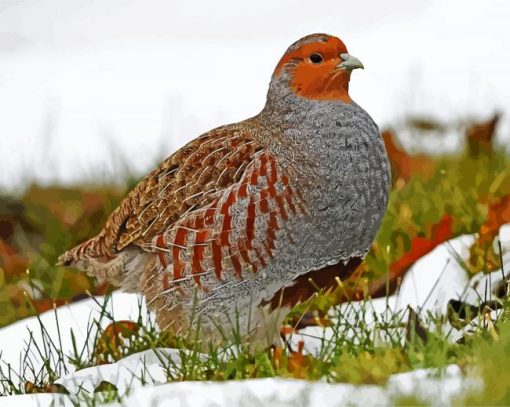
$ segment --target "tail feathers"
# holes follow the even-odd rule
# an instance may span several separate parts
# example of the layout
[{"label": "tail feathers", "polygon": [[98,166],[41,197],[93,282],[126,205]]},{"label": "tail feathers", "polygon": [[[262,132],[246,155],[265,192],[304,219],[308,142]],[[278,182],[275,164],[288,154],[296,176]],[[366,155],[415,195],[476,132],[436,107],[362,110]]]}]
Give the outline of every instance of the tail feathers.
[{"label": "tail feathers", "polygon": [[82,243],[58,257],[56,265],[67,266],[77,266],[77,263],[85,259],[94,259],[108,261],[108,257],[113,257],[111,253],[105,253],[104,246],[101,238],[97,236]]},{"label": "tail feathers", "polygon": [[133,292],[137,290],[142,272],[150,254],[143,251],[137,247],[129,247],[116,254],[104,253],[100,238],[96,237],[85,242],[68,251],[59,257],[57,265],[71,266],[79,269],[85,272],[89,275],[97,278],[100,283],[106,281],[129,292]]}]

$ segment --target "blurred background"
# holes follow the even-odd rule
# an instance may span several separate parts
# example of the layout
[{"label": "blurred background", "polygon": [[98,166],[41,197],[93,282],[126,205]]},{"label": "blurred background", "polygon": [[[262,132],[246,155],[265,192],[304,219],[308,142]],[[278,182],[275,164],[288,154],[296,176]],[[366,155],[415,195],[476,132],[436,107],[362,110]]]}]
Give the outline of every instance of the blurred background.
[{"label": "blurred background", "polygon": [[34,1],[0,0],[0,188],[16,191],[34,180],[43,183],[89,181],[117,177],[120,162],[127,163],[134,174],[142,174],[187,141],[216,126],[243,119],[255,114],[263,107],[269,80],[275,65],[287,46],[303,35],[315,32],[325,32],[342,37],[352,54],[363,60],[366,70],[354,72],[351,84],[352,97],[371,114],[381,127],[397,127],[411,117],[449,124],[440,137],[432,132],[423,137],[407,137],[407,131],[402,131],[400,137],[406,148],[445,152],[459,148],[458,126],[468,119],[485,120],[498,110],[503,113],[496,136],[501,144],[508,143],[509,120],[505,113],[510,104],[510,28],[510,2],[503,0],[468,1],[464,0],[435,0],[412,2],[404,0],[376,1],[319,0],[314,2],[293,0],[244,2],[230,0],[198,1],[173,0],[169,1]]}]

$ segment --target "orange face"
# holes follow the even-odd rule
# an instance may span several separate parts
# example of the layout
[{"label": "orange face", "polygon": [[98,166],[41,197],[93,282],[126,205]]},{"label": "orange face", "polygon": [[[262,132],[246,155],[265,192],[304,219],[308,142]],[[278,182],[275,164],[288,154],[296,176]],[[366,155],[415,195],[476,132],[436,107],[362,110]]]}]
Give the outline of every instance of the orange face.
[{"label": "orange face", "polygon": [[313,42],[305,44],[297,49],[286,53],[280,61],[275,70],[275,76],[279,75],[285,70],[291,74],[290,87],[297,95],[314,100],[340,100],[346,103],[352,102],[347,91],[352,67],[346,68],[340,66],[348,55],[346,46],[341,40],[335,37],[331,37],[325,42]]}]

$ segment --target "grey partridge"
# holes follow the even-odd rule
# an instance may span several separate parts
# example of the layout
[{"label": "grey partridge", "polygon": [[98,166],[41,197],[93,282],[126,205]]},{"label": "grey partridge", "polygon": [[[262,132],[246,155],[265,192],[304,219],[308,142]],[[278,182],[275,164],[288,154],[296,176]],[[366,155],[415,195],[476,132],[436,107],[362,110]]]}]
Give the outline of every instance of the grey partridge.
[{"label": "grey partridge", "polygon": [[170,156],[136,186],[112,214],[99,234],[62,255],[59,263],[78,267],[102,281],[106,280],[130,292],[143,292],[150,308],[155,309],[159,326],[176,334],[186,332],[199,323],[205,338],[218,338],[218,329],[228,332],[235,328],[270,340],[278,331],[278,325],[291,307],[313,295],[319,288],[328,289],[336,285],[336,279],[348,276],[362,260],[376,235],[387,206],[391,180],[387,154],[377,126],[368,114],[349,97],[348,89],[352,70],[364,67],[359,60],[350,55],[341,39],[325,34],[313,34],[300,39],[289,47],[277,65],[270,83],[265,106],[259,114],[244,121],[216,128],[195,139]]}]

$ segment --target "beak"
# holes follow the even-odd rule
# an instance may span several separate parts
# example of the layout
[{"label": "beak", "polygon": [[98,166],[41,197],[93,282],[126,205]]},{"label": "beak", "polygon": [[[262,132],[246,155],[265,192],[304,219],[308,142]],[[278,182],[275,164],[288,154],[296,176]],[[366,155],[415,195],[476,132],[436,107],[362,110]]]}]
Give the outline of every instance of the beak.
[{"label": "beak", "polygon": [[343,69],[350,71],[351,71],[358,68],[364,69],[364,67],[360,60],[353,56],[347,53],[344,53],[339,56],[342,58],[343,62],[341,62],[338,66],[338,68]]}]

